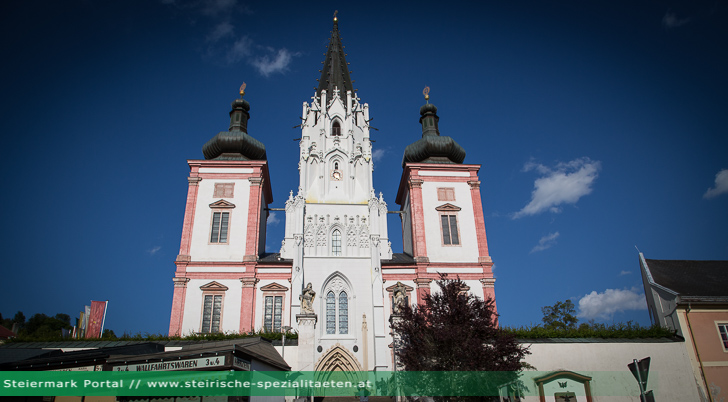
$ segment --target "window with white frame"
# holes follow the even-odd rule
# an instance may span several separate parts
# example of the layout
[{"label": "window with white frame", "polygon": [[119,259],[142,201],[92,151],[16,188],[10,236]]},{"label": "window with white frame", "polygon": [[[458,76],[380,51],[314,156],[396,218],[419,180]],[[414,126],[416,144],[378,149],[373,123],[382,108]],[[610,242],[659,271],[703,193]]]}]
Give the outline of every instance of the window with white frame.
[{"label": "window with white frame", "polygon": [[457,222],[457,215],[444,215],[444,214],[440,216],[441,220],[443,245],[460,245],[459,238]]},{"label": "window with white frame", "polygon": [[728,351],[728,323],[717,323],[717,325],[723,348],[724,351]]},{"label": "window with white frame", "polygon": [[280,332],[282,323],[283,296],[265,296],[264,330],[270,332]]},{"label": "window with white frame", "polygon": [[332,233],[332,238],[331,242],[332,250],[332,255],[335,256],[341,256],[342,251],[342,237],[341,232],[339,229],[335,229]]},{"label": "window with white frame", "polygon": [[439,212],[442,244],[446,246],[456,246],[460,245],[460,236],[459,232],[457,214],[462,209],[454,205],[448,203],[440,206],[435,209]]},{"label": "window with white frame", "polygon": [[202,308],[202,313],[200,329],[200,333],[216,333],[221,331],[222,325],[222,312],[225,292],[229,288],[219,283],[214,281],[200,287],[203,293],[202,296],[203,301]]},{"label": "window with white frame", "polygon": [[229,220],[230,212],[213,212],[210,243],[228,243],[228,234]]},{"label": "window with white frame", "polygon": [[288,290],[288,288],[277,283],[271,283],[260,288],[263,293],[264,306],[263,317],[263,329],[268,332],[280,332],[283,325],[283,314],[285,307],[284,303],[286,299],[285,297]]},{"label": "window with white frame", "polygon": [[326,334],[348,334],[348,296],[345,291],[341,291],[337,296],[333,290],[328,290],[326,297]]}]

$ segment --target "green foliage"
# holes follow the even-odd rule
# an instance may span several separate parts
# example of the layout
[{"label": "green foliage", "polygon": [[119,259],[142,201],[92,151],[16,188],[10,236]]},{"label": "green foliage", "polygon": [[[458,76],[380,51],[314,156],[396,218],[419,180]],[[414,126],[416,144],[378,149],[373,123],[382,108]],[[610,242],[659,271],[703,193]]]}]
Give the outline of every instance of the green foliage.
[{"label": "green foliage", "polygon": [[568,330],[576,328],[578,320],[575,315],[576,313],[575,306],[571,300],[569,299],[563,302],[558,301],[552,306],[546,306],[541,309],[544,316],[543,316],[542,320],[546,328],[556,330]]},{"label": "green foliage", "polygon": [[[236,333],[191,334],[184,336],[170,336],[163,334],[138,333],[134,334],[126,333],[117,337],[111,329],[105,329],[102,335],[102,340],[135,341],[146,341],[150,342],[176,340],[213,341],[260,337],[272,340],[282,340],[282,334],[273,332],[259,331],[242,334]],[[56,333],[47,333],[42,336],[31,336],[21,333],[18,337],[11,340],[11,342],[54,341],[86,341],[90,339],[62,339],[59,331]],[[298,334],[294,332],[286,332],[286,340],[298,339]]]},{"label": "green foliage", "polygon": [[673,338],[676,332],[659,326],[644,327],[629,320],[627,323],[617,323],[608,325],[599,323],[583,323],[579,327],[565,328],[550,328],[545,326],[539,325],[529,327],[503,328],[504,331],[510,333],[517,338],[522,339],[570,338],[638,339],[643,338]]}]

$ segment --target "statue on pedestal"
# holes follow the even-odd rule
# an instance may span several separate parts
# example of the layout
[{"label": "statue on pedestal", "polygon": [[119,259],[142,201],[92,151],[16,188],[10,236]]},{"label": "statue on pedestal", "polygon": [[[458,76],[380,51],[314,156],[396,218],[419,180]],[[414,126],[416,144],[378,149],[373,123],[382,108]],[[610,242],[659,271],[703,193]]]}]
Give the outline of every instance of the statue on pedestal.
[{"label": "statue on pedestal", "polygon": [[393,310],[394,314],[401,314],[407,302],[406,292],[406,288],[404,284],[398,281],[394,288],[393,293]]},{"label": "statue on pedestal", "polygon": [[312,284],[309,282],[303,290],[301,295],[298,297],[301,302],[301,314],[315,314],[312,303],[315,298],[316,293],[312,288]]}]

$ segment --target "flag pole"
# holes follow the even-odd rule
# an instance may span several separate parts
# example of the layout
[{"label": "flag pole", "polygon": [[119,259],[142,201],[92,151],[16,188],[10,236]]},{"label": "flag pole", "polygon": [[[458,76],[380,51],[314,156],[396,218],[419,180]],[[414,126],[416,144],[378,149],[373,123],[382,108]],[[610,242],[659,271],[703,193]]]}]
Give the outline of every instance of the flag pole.
[{"label": "flag pole", "polygon": [[105,305],[104,314],[102,319],[101,332],[99,337],[101,338],[103,336],[103,332],[104,328],[106,314],[108,306],[108,300],[106,300]]}]

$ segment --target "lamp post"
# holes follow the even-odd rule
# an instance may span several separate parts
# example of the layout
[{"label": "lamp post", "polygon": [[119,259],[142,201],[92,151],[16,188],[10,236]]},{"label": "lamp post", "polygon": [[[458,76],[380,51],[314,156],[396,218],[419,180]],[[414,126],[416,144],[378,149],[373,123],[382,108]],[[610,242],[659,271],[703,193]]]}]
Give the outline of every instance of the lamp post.
[{"label": "lamp post", "polygon": [[285,361],[285,348],[286,332],[287,332],[293,329],[289,326],[283,326],[281,327],[282,339],[282,357]]}]

